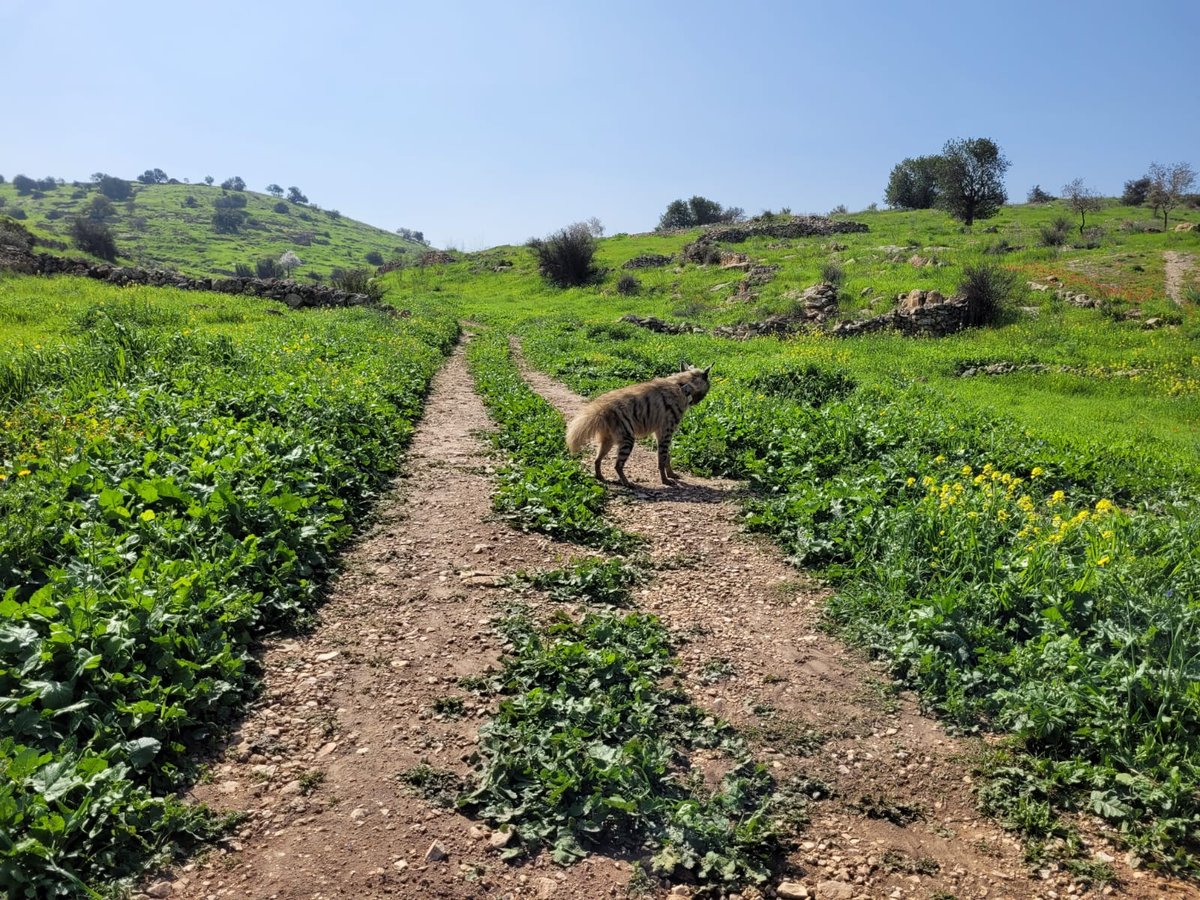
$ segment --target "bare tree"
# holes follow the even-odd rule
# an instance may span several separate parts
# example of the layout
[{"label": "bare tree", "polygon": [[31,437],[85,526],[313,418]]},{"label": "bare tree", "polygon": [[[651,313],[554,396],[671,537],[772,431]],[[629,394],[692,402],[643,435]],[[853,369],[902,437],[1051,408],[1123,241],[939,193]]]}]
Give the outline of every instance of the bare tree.
[{"label": "bare tree", "polygon": [[585,224],[592,235],[597,238],[602,237],[605,231],[605,227],[601,222],[598,217],[593,216],[585,221]]},{"label": "bare tree", "polygon": [[1167,228],[1170,211],[1181,203],[1184,196],[1192,187],[1196,179],[1196,173],[1188,163],[1182,162],[1167,166],[1156,162],[1151,164],[1148,174],[1150,185],[1147,202],[1154,210],[1162,212],[1164,220],[1164,232]]},{"label": "bare tree", "polygon": [[283,253],[279,259],[277,265],[284,273],[285,277],[290,277],[291,272],[296,268],[302,264],[301,260],[293,251],[289,250]]},{"label": "bare tree", "polygon": [[1099,211],[1102,205],[1100,197],[1086,186],[1081,178],[1077,178],[1062,187],[1062,195],[1073,211],[1081,215],[1080,233],[1082,234],[1086,225],[1086,213]]}]

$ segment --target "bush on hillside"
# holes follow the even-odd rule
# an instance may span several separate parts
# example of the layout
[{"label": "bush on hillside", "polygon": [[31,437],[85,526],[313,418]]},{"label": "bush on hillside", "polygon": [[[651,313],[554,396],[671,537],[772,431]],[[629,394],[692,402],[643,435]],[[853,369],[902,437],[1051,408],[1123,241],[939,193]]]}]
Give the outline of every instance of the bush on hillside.
[{"label": "bush on hillside", "polygon": [[30,194],[36,187],[36,180],[22,174],[19,174],[13,178],[12,183],[18,194],[22,196]]},{"label": "bush on hillside", "polygon": [[221,234],[231,234],[238,233],[246,222],[247,216],[246,211],[239,209],[223,209],[219,208],[214,211],[212,218],[212,225],[215,232]]},{"label": "bush on hillside", "polygon": [[227,179],[221,183],[221,187],[226,190],[241,191],[245,190],[245,181],[239,176],[234,176]]},{"label": "bush on hillside", "polygon": [[377,251],[370,251],[365,256],[366,261],[372,265],[379,266],[384,265],[384,259],[381,253]]},{"label": "bush on hillside", "polygon": [[630,274],[624,274],[618,280],[616,284],[616,291],[622,295],[628,296],[638,294],[641,288],[641,283],[637,278]]},{"label": "bush on hillside", "polygon": [[287,215],[290,215],[290,208],[288,204],[282,200],[274,204],[273,209],[276,213]]},{"label": "bush on hillside", "polygon": [[199,204],[195,196],[188,194],[183,202],[183,206],[187,208],[197,208]]},{"label": "bush on hillside", "polygon": [[840,286],[844,280],[844,270],[838,262],[831,260],[825,263],[822,267],[820,275],[822,281],[827,282],[836,286]]},{"label": "bush on hillside", "polygon": [[102,222],[108,219],[115,217],[117,213],[115,206],[108,198],[98,194],[87,207],[86,212],[87,218],[93,221]]},{"label": "bush on hillside", "polygon": [[1041,245],[1047,247],[1059,247],[1066,244],[1072,225],[1065,217],[1059,216],[1049,226],[1041,226],[1039,229]]},{"label": "bush on hillside", "polygon": [[531,239],[527,244],[537,255],[540,273],[555,286],[562,288],[582,285],[594,282],[599,274],[593,264],[596,248],[596,241],[589,226],[581,221],[564,228],[544,239]]},{"label": "bush on hillside", "polygon": [[1016,284],[1016,277],[1014,273],[990,263],[975,264],[964,267],[963,276],[958,287],[958,293],[966,298],[968,306],[967,313],[967,324],[974,326],[990,324],[997,319],[1003,304],[1010,296]]},{"label": "bush on hillside", "polygon": [[245,208],[247,204],[247,200],[244,194],[238,193],[233,194],[224,194],[214,199],[213,206],[218,209],[238,209]]},{"label": "bush on hillside", "polygon": [[126,180],[98,172],[94,178],[100,191],[107,198],[114,201],[121,201],[129,199],[133,193],[131,184]]},{"label": "bush on hillside", "polygon": [[251,278],[255,276],[255,271],[248,265],[244,263],[235,263],[235,275],[240,278]]},{"label": "bush on hillside", "polygon": [[85,218],[80,217],[73,220],[70,232],[73,242],[77,248],[111,262],[115,261],[118,254],[116,243],[111,231],[104,224]]},{"label": "bush on hillside", "polygon": [[373,280],[370,271],[364,268],[354,268],[349,270],[335,269],[330,278],[331,284],[336,289],[351,294],[362,294],[377,302],[382,299],[385,292],[384,286]]},{"label": "bush on hillside", "polygon": [[268,279],[277,277],[279,273],[276,259],[272,257],[264,257],[256,261],[255,266],[256,273],[259,278]]},{"label": "bush on hillside", "polygon": [[10,210],[7,214],[12,218],[18,220],[23,220],[27,219],[27,213],[23,208],[17,207]]},{"label": "bush on hillside", "polygon": [[308,202],[308,199],[299,188],[295,186],[292,186],[287,189],[287,198],[289,202],[296,204],[304,204]]},{"label": "bush on hillside", "polygon": [[1027,202],[1033,204],[1038,204],[1051,202],[1057,198],[1047,193],[1038,185],[1034,185],[1027,194]]}]

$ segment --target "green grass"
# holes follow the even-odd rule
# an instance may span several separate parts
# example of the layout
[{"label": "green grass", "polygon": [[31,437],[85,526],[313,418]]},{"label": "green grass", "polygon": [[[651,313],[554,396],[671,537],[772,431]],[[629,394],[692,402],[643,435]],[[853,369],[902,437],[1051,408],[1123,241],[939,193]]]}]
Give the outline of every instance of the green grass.
[{"label": "green grass", "polygon": [[[365,260],[368,253],[379,252],[386,261],[403,255],[411,259],[427,248],[392,233],[324,210],[285,202],[287,214],[274,211],[278,198],[248,190],[241,192],[247,200],[245,210],[251,219],[238,234],[216,234],[212,227],[213,201],[224,194],[220,187],[201,184],[179,185],[134,183],[132,199],[114,202],[116,216],[107,222],[115,237],[122,264],[173,269],[189,275],[232,275],[238,262],[252,266],[262,257],[277,259],[288,249],[296,253],[303,263],[293,274],[300,279],[313,270],[326,278],[334,268],[375,268]],[[18,195],[11,183],[0,184],[0,216],[21,208],[27,216],[21,223],[42,240],[70,245],[69,224],[100,194],[93,184],[65,185],[38,198]],[[65,250],[51,246],[51,252],[85,257],[71,245]],[[184,205],[189,196],[196,198],[194,208]]]},{"label": "green grass", "polygon": [[[214,832],[219,822],[175,797],[194,775],[197,753],[228,727],[256,690],[251,649],[264,632],[301,624],[319,600],[336,555],[398,464],[431,377],[458,331],[454,319],[423,304],[404,319],[361,308],[268,314],[268,301],[151,289],[124,290],[77,279],[5,278],[5,295],[35,298],[47,307],[45,346],[9,352],[0,368],[0,703],[0,893],[12,898],[78,894],[136,874],[164,854]],[[29,322],[4,323],[28,336]]]}]

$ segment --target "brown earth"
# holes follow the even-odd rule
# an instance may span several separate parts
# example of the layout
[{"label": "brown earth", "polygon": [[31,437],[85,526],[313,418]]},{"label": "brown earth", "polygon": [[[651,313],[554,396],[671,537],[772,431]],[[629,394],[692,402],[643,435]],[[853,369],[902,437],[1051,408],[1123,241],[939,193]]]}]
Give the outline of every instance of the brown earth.
[{"label": "brown earth", "polygon": [[1176,251],[1164,251],[1165,267],[1165,290],[1168,297],[1177,305],[1183,305],[1183,291],[1185,278],[1193,267],[1195,261],[1192,255]]},{"label": "brown earth", "polygon": [[[597,854],[566,870],[542,855],[515,865],[501,862],[484,826],[416,795],[396,775],[422,765],[463,775],[489,706],[457,683],[499,663],[502,642],[488,624],[514,598],[513,589],[495,587],[497,575],[558,565],[580,549],[516,531],[490,517],[491,459],[479,435],[491,426],[466,370],[461,346],[437,377],[405,467],[368,533],[350,550],[312,634],[271,641],[263,653],[264,694],[192,797],[248,818],[224,844],[144,885],[149,896],[200,898],[585,898],[626,896],[630,862]],[[836,797],[811,805],[813,819],[782,875],[817,897],[1058,898],[1086,893],[1062,871],[1029,872],[1015,839],[975,811],[970,761],[985,749],[981,741],[950,737],[866,659],[820,630],[820,609],[826,590],[787,565],[774,546],[742,535],[736,522],[741,487],[735,482],[690,477],[678,489],[657,486],[653,453],[639,447],[627,469],[638,489],[612,489],[611,518],[645,537],[657,576],[636,599],[676,631],[688,689],[697,703],[749,731],[759,756],[782,777],[801,770],[832,785]],[[1125,867],[1117,851],[1098,841],[1091,849],[1114,856],[1119,881],[1103,891],[1135,897],[1200,896],[1175,883]],[[532,386],[569,414],[582,399],[539,373],[526,372]],[[466,697],[465,717],[437,714],[434,702],[449,695]],[[914,820],[902,826],[864,811],[906,810]],[[721,680],[711,681],[714,660],[723,660]]]}]

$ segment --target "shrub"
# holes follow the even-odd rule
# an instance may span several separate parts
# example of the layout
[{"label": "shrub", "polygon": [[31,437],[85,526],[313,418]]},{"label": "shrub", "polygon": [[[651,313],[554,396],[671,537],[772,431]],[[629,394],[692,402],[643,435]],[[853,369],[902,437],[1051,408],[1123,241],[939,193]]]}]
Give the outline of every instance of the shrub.
[{"label": "shrub", "polygon": [[382,299],[385,291],[382,285],[372,280],[371,272],[364,268],[356,268],[348,270],[335,269],[330,278],[333,287],[346,293],[353,294],[362,294],[377,302]]},{"label": "shrub", "polygon": [[131,184],[126,180],[102,173],[97,173],[96,182],[101,193],[110,200],[120,201],[129,199],[133,193]]},{"label": "shrub", "polygon": [[250,265],[243,263],[237,263],[235,266],[235,275],[240,278],[251,278],[256,274]]},{"label": "shrub", "polygon": [[596,247],[596,241],[588,225],[582,222],[577,222],[564,228],[544,239],[531,239],[527,244],[538,256],[539,269],[544,277],[553,284],[561,288],[583,285],[595,281],[598,273],[593,264]]},{"label": "shrub", "polygon": [[975,326],[989,324],[997,318],[1003,303],[1011,294],[1015,286],[1016,278],[1015,274],[994,264],[983,263],[976,265],[969,265],[964,268],[963,277],[958,286],[958,293],[966,298],[968,306],[967,324]]},{"label": "shrub", "polygon": [[238,233],[246,222],[247,216],[245,210],[237,209],[219,208],[214,211],[212,218],[213,229],[217,233]]},{"label": "shrub", "polygon": [[27,195],[35,189],[37,184],[35,180],[22,174],[19,174],[13,178],[12,183],[19,195]]},{"label": "shrub", "polygon": [[93,221],[102,222],[117,215],[116,209],[112,202],[106,197],[102,195],[96,195],[86,209],[87,218]]},{"label": "shrub", "polygon": [[23,208],[17,207],[10,210],[8,214],[11,218],[18,220],[23,220],[27,219],[27,213]]},{"label": "shrub", "polygon": [[115,261],[118,253],[114,238],[110,230],[104,224],[85,218],[80,217],[73,220],[70,232],[73,242],[77,248],[111,262]]},{"label": "shrub", "polygon": [[7,203],[7,197],[4,197],[0,196],[0,208],[4,207]]},{"label": "shrub", "polygon": [[278,273],[277,262],[273,257],[265,257],[256,261],[255,265],[256,273],[259,278],[268,279],[277,277]]},{"label": "shrub", "polygon": [[1072,224],[1064,217],[1059,216],[1048,226],[1041,226],[1039,230],[1041,245],[1048,247],[1059,247],[1066,244],[1068,235],[1072,228]]},{"label": "shrub", "polygon": [[366,261],[372,265],[379,266],[384,265],[384,259],[382,255],[379,251],[370,251],[365,256]]},{"label": "shrub", "polygon": [[841,285],[844,280],[844,271],[841,265],[832,259],[823,264],[820,275],[822,281],[830,283],[834,285]]},{"label": "shrub", "polygon": [[829,216],[840,215],[844,215],[848,214],[848,207],[844,204],[838,204],[829,211]]},{"label": "shrub", "polygon": [[1046,203],[1051,202],[1056,198],[1040,188],[1040,185],[1036,185],[1028,192],[1027,199],[1027,203]]},{"label": "shrub", "polygon": [[287,198],[291,203],[300,204],[304,204],[308,202],[308,198],[303,194],[299,188],[295,186],[292,186],[287,189]]},{"label": "shrub", "polygon": [[194,195],[187,195],[183,202],[183,206],[187,208],[196,208],[200,205]]},{"label": "shrub", "polygon": [[290,215],[290,207],[285,201],[280,201],[273,205],[273,210],[277,213],[286,215]]},{"label": "shrub", "polygon": [[629,274],[624,274],[618,280],[616,284],[616,289],[619,294],[628,296],[638,294],[641,288],[641,283],[637,278]]},{"label": "shrub", "polygon": [[1021,247],[1010,244],[1006,239],[1002,238],[995,243],[983,249],[983,253],[990,255],[1002,255],[1020,250]]},{"label": "shrub", "polygon": [[244,194],[224,194],[214,199],[213,206],[218,209],[240,209],[245,208],[247,204],[247,200]]},{"label": "shrub", "polygon": [[325,211],[326,215],[333,219],[340,219],[341,215],[337,209],[329,209]]},{"label": "shrub", "polygon": [[222,182],[221,187],[226,190],[241,191],[245,190],[245,181],[239,176],[234,176]]}]

